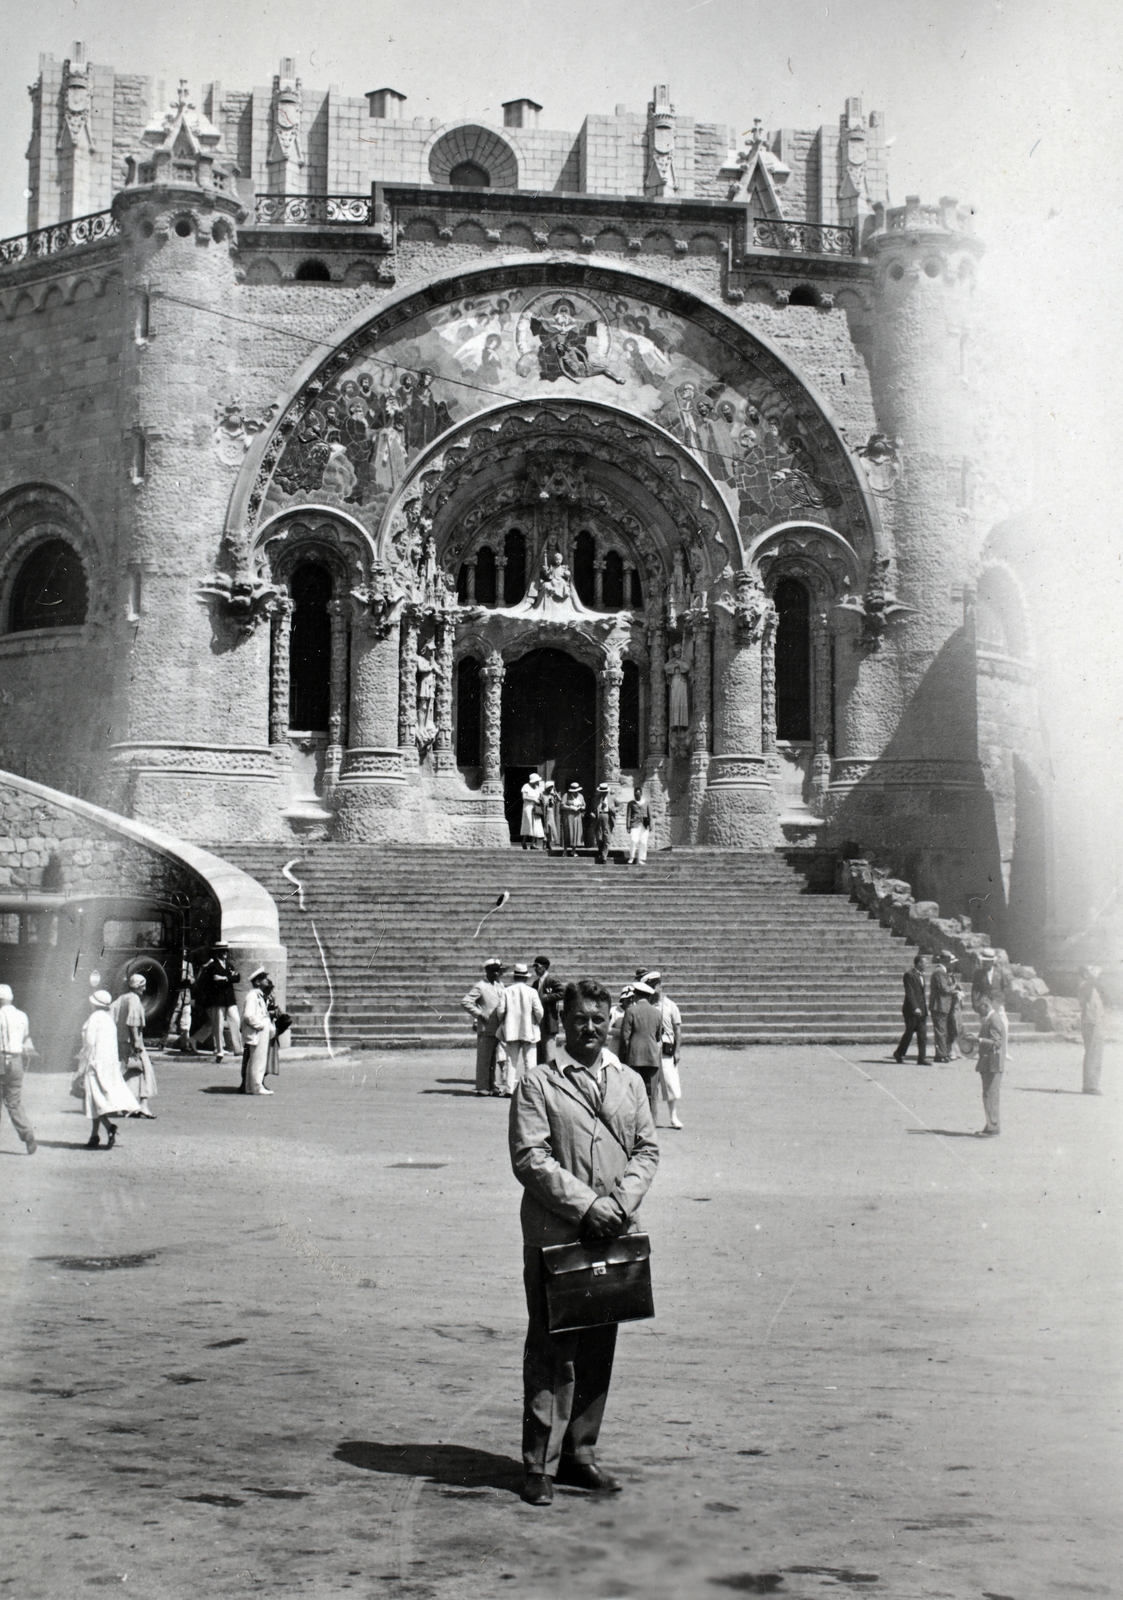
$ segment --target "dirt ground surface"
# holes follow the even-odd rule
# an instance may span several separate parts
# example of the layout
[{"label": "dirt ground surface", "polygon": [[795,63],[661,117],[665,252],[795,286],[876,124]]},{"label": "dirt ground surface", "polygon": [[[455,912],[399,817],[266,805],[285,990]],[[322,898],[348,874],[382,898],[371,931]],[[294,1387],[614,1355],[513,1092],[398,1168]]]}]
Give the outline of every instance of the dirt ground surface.
[{"label": "dirt ground surface", "polygon": [[157,1122],[124,1122],[115,1151],[85,1151],[88,1129],[62,1075],[30,1075],[25,1096],[42,1148],[28,1159],[6,1118],[0,1139],[3,1547],[0,1598],[57,1600],[112,1589],[143,1600],[283,1594],[459,1600],[692,1600],[731,1594],[1026,1600],[1122,1595],[1120,1402],[1121,1348],[1119,1051],[1108,1055],[1104,1099],[1081,1096],[1078,1046],[1022,1046],[1005,1079],[1002,1137],[983,1141],[979,1081],[969,1063],[917,1069],[860,1046],[693,1051],[685,1075],[684,1132],[661,1131],[662,1166],[641,1214],[652,1237],[657,1318],[623,1328],[599,1456],[626,1484],[619,1497],[560,1490],[549,1510],[518,1501],[522,1307],[516,1187],[506,1157],[506,1103],[473,1097],[467,1051],[287,1064],[273,1099],[236,1096],[231,1068],[158,1059]]}]

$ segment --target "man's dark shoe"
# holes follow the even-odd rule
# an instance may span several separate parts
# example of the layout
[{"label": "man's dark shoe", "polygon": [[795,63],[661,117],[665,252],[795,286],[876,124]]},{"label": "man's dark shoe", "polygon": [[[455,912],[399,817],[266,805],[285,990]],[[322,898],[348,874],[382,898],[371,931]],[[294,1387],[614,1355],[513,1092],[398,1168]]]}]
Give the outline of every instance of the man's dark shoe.
[{"label": "man's dark shoe", "polygon": [[527,1474],[519,1496],[525,1503],[535,1506],[546,1506],[551,1504],[553,1499],[553,1481],[550,1477],[539,1474]]},{"label": "man's dark shoe", "polygon": [[606,1472],[592,1463],[584,1463],[562,1457],[559,1465],[556,1478],[558,1483],[566,1486],[607,1493],[619,1492],[622,1488],[621,1483]]},{"label": "man's dark shoe", "polygon": [[38,1144],[36,1138],[32,1134],[26,1141],[26,1151],[28,1155],[32,1155],[37,1152]]}]

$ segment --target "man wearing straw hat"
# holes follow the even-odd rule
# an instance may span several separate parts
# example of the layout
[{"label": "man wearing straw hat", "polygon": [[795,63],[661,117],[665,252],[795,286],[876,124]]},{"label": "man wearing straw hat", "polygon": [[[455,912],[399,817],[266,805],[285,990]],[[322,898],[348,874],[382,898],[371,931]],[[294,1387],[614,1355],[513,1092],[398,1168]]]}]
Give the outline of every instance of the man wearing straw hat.
[{"label": "man wearing straw hat", "polygon": [[935,1062],[946,1065],[950,1060],[949,1022],[954,1001],[955,985],[950,973],[950,965],[954,959],[946,951],[937,956],[930,983],[929,992],[929,1010],[932,1020]]},{"label": "man wearing straw hat", "polygon": [[500,1055],[500,1032],[506,1005],[506,991],[501,979],[505,964],[498,958],[493,957],[484,962],[484,979],[473,986],[459,1003],[472,1020],[477,1039],[475,1081],[476,1096],[488,1095],[499,1096],[505,1095],[505,1051]]},{"label": "man wearing straw hat", "polygon": [[507,1058],[505,1087],[508,1094],[512,1093],[536,1059],[536,1046],[541,1036],[544,1008],[539,994],[530,982],[528,964],[519,961],[513,967],[511,984],[504,989],[504,1013],[500,1030]]}]

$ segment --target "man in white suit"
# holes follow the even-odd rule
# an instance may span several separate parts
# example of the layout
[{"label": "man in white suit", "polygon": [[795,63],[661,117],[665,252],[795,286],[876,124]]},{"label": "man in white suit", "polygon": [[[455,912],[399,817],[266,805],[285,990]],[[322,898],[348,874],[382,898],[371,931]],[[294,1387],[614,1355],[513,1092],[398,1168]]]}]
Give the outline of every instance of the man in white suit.
[{"label": "man in white suit", "polygon": [[506,1093],[510,1095],[536,1059],[536,1045],[541,1036],[544,1008],[538,993],[530,984],[528,965],[524,962],[517,962],[512,970],[512,982],[505,990],[505,1010],[501,1024],[501,1035],[505,1043],[507,1058]]}]

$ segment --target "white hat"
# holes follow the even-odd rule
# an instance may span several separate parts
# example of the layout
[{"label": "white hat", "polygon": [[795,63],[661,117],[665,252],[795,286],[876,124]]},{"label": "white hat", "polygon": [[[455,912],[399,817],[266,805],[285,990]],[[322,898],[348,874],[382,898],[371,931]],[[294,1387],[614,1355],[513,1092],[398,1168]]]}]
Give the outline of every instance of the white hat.
[{"label": "white hat", "polygon": [[994,962],[997,958],[997,953],[995,949],[990,947],[985,947],[978,952],[979,959],[984,962]]},{"label": "white hat", "polygon": [[649,996],[654,994],[654,990],[645,982],[639,981],[633,985],[634,993],[643,996]]},{"label": "white hat", "polygon": [[103,989],[99,989],[90,996],[90,1003],[100,1008],[109,1008],[112,1004],[112,997],[109,992]]},{"label": "white hat", "polygon": [[258,966],[249,976],[249,982],[252,983],[261,977],[268,976],[267,969],[263,966]]},{"label": "white hat", "polygon": [[5,1003],[12,1003],[14,996],[12,989],[6,984],[0,984],[0,1004]]},{"label": "white hat", "polygon": [[646,984],[655,985],[661,983],[661,973],[657,970],[652,969],[643,974],[642,982]]},{"label": "white hat", "polygon": [[521,977],[524,978],[528,976],[528,965],[524,962],[516,962],[512,970],[512,975],[517,978]]}]

